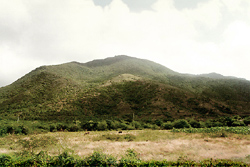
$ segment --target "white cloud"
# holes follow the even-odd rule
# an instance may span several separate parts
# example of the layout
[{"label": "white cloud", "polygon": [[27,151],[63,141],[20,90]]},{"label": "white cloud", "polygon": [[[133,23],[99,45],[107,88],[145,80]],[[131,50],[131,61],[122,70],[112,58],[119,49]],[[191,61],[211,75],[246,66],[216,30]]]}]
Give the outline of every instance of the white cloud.
[{"label": "white cloud", "polygon": [[220,1],[216,0],[211,0],[206,3],[202,3],[198,4],[198,7],[194,9],[186,9],[184,12],[187,16],[192,22],[192,23],[201,24],[202,26],[206,26],[207,28],[212,29],[216,28],[222,19],[221,9],[222,5]]},{"label": "white cloud", "polygon": [[[84,62],[96,59],[122,54],[153,60],[179,72],[199,74],[197,73],[219,72],[225,75],[234,75],[250,79],[248,64],[250,51],[248,46],[250,37],[250,29],[247,9],[250,9],[248,0],[235,1],[231,0],[223,0],[219,1],[215,0],[207,1],[198,4],[196,8],[189,8],[181,10],[176,9],[173,0],[158,0],[151,6],[152,10],[147,10],[135,13],[131,11],[127,5],[121,0],[113,0],[110,4],[103,8],[99,6],[95,6],[91,0],[80,0],[68,1],[56,0],[52,1],[44,0],[11,0],[5,1],[0,6],[0,31],[1,35],[0,44],[0,51],[1,65],[0,70],[1,80],[5,80],[9,83],[15,80],[38,66],[46,64],[56,64],[71,61],[77,61]],[[216,33],[223,32],[218,42],[203,32]],[[231,16],[229,12],[234,12],[234,18],[227,18],[226,23],[223,19],[227,16]],[[211,39],[200,42],[198,38]]]}]

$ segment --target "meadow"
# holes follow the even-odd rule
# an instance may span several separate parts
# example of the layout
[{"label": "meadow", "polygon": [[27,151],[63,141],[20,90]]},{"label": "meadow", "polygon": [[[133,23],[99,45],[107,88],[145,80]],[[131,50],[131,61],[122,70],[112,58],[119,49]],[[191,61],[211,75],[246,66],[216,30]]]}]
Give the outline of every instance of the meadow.
[{"label": "meadow", "polygon": [[113,165],[114,166],[143,166],[143,164],[147,166],[155,166],[158,162],[158,165],[178,165],[177,163],[188,166],[196,165],[198,166],[207,165],[211,166],[221,164],[221,166],[229,165],[248,166],[250,163],[250,133],[236,133],[239,131],[246,131],[246,128],[250,131],[248,127],[240,127],[230,128],[225,127],[221,128],[200,128],[199,131],[194,128],[190,128],[189,130],[193,129],[192,134],[188,129],[158,130],[149,130],[151,129],[139,130],[107,131],[91,131],[88,133],[84,131],[76,132],[53,132],[23,135],[15,134],[10,134],[0,138],[0,165],[1,163],[23,166],[20,164],[27,164],[35,166],[51,166],[55,165],[70,166],[92,165],[95,163],[99,163],[105,166]]}]

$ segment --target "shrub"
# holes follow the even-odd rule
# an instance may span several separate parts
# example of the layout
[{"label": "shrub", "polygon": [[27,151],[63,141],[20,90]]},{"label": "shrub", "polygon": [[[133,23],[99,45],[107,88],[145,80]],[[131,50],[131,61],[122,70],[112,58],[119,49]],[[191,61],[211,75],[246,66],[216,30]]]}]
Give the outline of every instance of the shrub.
[{"label": "shrub", "polygon": [[81,125],[82,129],[89,130],[87,131],[92,131],[97,129],[97,125],[98,123],[91,120],[89,121],[88,121],[84,123]]},{"label": "shrub", "polygon": [[149,123],[144,123],[143,126],[143,128],[148,129],[152,129],[153,125]]},{"label": "shrub", "polygon": [[191,127],[190,124],[185,120],[182,119],[178,120],[173,123],[173,127],[178,129],[185,128],[190,128]]},{"label": "shrub", "polygon": [[108,122],[107,122],[109,126],[109,129],[112,130],[118,130],[120,126],[120,122],[116,121],[110,121]]},{"label": "shrub", "polygon": [[18,126],[18,129],[20,129],[20,132],[19,135],[20,133],[26,135],[29,133],[29,129],[26,127],[22,125],[23,126]]},{"label": "shrub", "polygon": [[109,155],[95,151],[93,154],[83,160],[85,161],[83,165],[90,166],[116,166],[117,163],[115,162],[117,161],[116,158],[110,155]]},{"label": "shrub", "polygon": [[6,127],[0,127],[0,136],[5,136],[3,135],[7,134],[7,130]]},{"label": "shrub", "polygon": [[68,127],[66,124],[58,123],[56,126],[57,131],[63,131],[67,129]]},{"label": "shrub", "polygon": [[108,125],[106,121],[104,120],[102,121],[97,123],[97,130],[104,131],[102,130],[107,130],[108,129]]},{"label": "shrub", "polygon": [[68,126],[67,130],[71,132],[76,132],[80,130],[81,128],[78,126],[74,124],[75,125],[72,125]]},{"label": "shrub", "polygon": [[8,127],[7,125],[7,133],[13,134],[15,131],[14,127],[9,125]]},{"label": "shrub", "polygon": [[223,125],[223,123],[215,121],[216,122],[209,120],[208,119],[205,123],[205,127],[209,128],[214,127],[222,127]]},{"label": "shrub", "polygon": [[246,117],[244,120],[244,122],[247,126],[248,125],[250,124],[250,117]]},{"label": "shrub", "polygon": [[120,163],[119,166],[129,166],[127,165],[132,166],[137,166],[139,165],[141,161],[138,156],[138,153],[134,151],[136,150],[131,149],[128,149],[126,152],[126,155],[120,159]]},{"label": "shrub", "polygon": [[142,127],[141,124],[139,122],[135,121],[134,122],[133,120],[132,125],[135,129],[140,129],[141,131]]},{"label": "shrub", "polygon": [[197,128],[201,128],[201,123],[195,120],[192,120],[188,123],[192,126],[190,127]]},{"label": "shrub", "polygon": [[240,126],[245,126],[245,123],[242,121],[234,121],[232,124],[233,127]]},{"label": "shrub", "polygon": [[9,155],[5,155],[4,154],[0,155],[0,165],[3,166],[9,166],[9,165],[12,160],[12,159]]},{"label": "shrub", "polygon": [[50,126],[42,124],[41,122],[40,124],[36,126],[36,128],[41,129],[43,131],[49,131],[50,130]]},{"label": "shrub", "polygon": [[75,164],[76,162],[75,157],[74,159],[73,155],[70,155],[69,152],[66,151],[64,152],[57,157],[57,161],[54,161],[57,163],[54,165],[59,166],[57,165],[62,166],[71,166]]},{"label": "shrub", "polygon": [[172,123],[168,121],[167,123],[163,123],[162,126],[162,128],[167,130],[172,129],[173,129],[173,124]]},{"label": "shrub", "polygon": [[50,132],[55,132],[57,129],[55,124],[51,124],[53,125],[50,125],[49,130],[50,128]]},{"label": "shrub", "polygon": [[160,126],[164,123],[160,120],[155,120],[155,122],[154,123],[158,126]]},{"label": "shrub", "polygon": [[121,128],[123,130],[135,130],[135,126],[134,128],[133,126],[129,124],[129,125],[123,122],[121,124],[120,122],[119,128]]}]

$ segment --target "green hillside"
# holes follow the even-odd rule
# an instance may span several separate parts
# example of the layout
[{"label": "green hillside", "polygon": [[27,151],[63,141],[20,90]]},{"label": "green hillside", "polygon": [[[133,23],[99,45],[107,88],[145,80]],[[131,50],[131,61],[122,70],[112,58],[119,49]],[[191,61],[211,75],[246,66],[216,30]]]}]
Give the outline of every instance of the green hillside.
[{"label": "green hillside", "polygon": [[209,118],[216,118],[220,116],[226,116],[239,115],[244,117],[250,115],[250,82],[246,80],[226,77],[219,75],[203,75],[197,76],[180,74],[169,69],[159,64],[147,60],[139,59],[127,56],[117,56],[101,60],[96,60],[85,63],[72,62],[59,65],[49,66],[44,66],[37,68],[8,86],[0,88],[0,117],[3,119],[10,119],[15,120],[19,117],[24,120],[55,120],[66,121],[79,120],[104,119],[111,118],[129,120],[135,119],[144,121],[157,120],[170,120],[184,118],[192,118],[205,120]]}]

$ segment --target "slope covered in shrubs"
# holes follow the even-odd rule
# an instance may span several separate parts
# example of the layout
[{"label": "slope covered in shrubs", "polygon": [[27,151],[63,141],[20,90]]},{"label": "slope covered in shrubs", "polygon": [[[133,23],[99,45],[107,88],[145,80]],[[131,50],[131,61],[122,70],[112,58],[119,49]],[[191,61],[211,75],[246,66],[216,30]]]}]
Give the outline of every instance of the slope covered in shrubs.
[{"label": "slope covered in shrubs", "polygon": [[[246,80],[223,77],[215,78],[180,74],[154,62],[149,61],[126,56],[118,56],[101,60],[96,60],[86,63],[80,63],[74,62],[53,66],[45,66],[39,67],[10,85],[5,87],[0,88],[0,115],[2,119],[17,120],[18,118],[22,120],[35,120],[48,121],[71,122],[75,120],[85,121],[111,118],[114,119],[122,119],[128,121],[135,120],[145,122],[152,120],[173,121],[176,119],[183,119],[192,118],[198,121],[220,117],[229,117],[234,115],[238,115],[244,118],[250,115],[250,82]],[[135,79],[117,81],[117,77],[126,75],[131,77]]]}]

